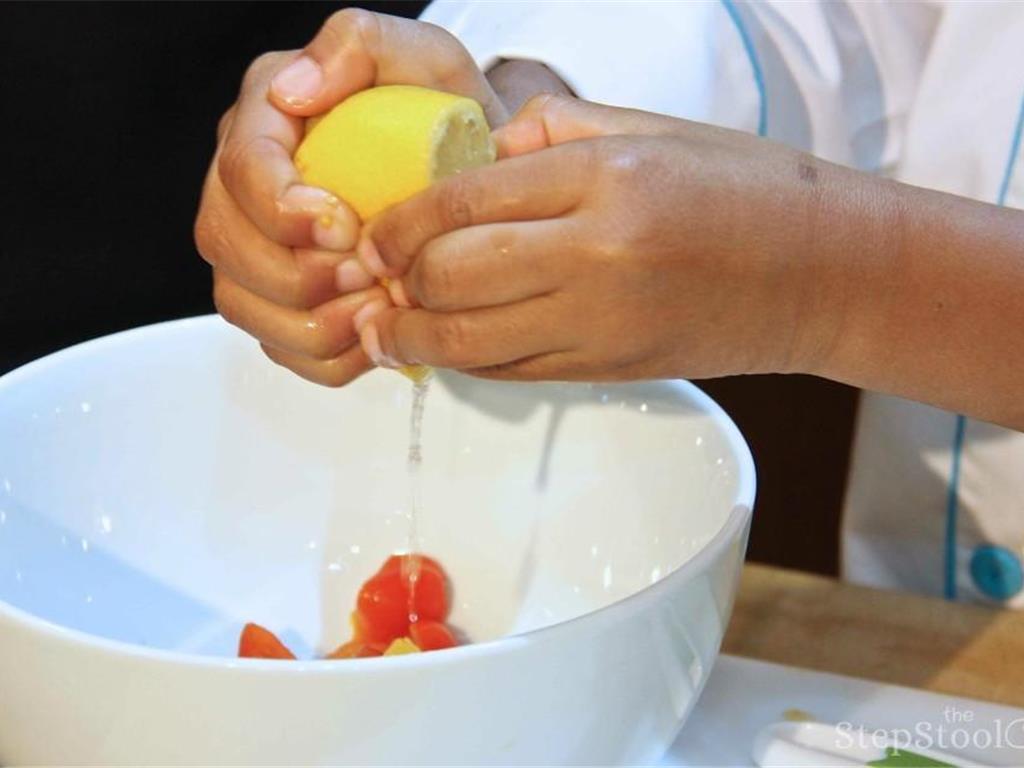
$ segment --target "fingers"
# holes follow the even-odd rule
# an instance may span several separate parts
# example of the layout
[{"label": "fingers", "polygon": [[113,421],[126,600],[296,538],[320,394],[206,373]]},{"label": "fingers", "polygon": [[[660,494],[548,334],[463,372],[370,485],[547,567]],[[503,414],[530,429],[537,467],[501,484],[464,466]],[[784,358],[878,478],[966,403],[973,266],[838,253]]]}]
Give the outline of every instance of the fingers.
[{"label": "fingers", "polygon": [[283,111],[300,116],[311,116],[323,113],[353,93],[376,85],[395,84],[421,85],[472,97],[481,104],[491,125],[499,125],[508,118],[504,107],[463,46],[451,35],[439,27],[421,22],[355,9],[344,9],[330,17],[310,44],[274,78],[269,91],[270,100]]},{"label": "fingers", "polygon": [[216,131],[216,137],[218,145],[220,144],[230,127],[237,109],[237,104],[233,104],[219,119]]},{"label": "fingers", "polygon": [[680,121],[660,115],[634,110],[612,107],[552,94],[541,94],[529,100],[509,122],[494,133],[494,138],[500,157],[512,157],[575,140],[610,135],[658,135],[678,131]]},{"label": "fingers", "polygon": [[367,289],[377,284],[377,279],[367,271],[358,258],[349,257],[339,264],[335,273],[335,283],[337,290],[344,294]]},{"label": "fingers", "polygon": [[439,182],[410,199],[383,212],[365,227],[356,252],[369,272],[379,277],[396,277],[404,273],[420,250],[431,240],[445,233],[481,224],[555,218],[572,210],[585,197],[591,152],[586,143],[568,145],[504,161],[488,167],[475,169]]},{"label": "fingers", "polygon": [[498,365],[558,350],[563,340],[558,326],[552,322],[550,303],[545,296],[510,306],[488,308],[456,313],[435,313],[420,309],[383,309],[367,321],[364,317],[359,324],[361,344],[368,357],[377,364],[389,367],[410,364],[422,364],[444,368],[467,369]]},{"label": "fingers", "polygon": [[596,381],[594,377],[580,374],[577,368],[578,363],[575,355],[571,352],[558,352],[539,355],[503,364],[464,370],[463,373],[482,379],[508,381]]},{"label": "fingers", "polygon": [[488,224],[448,233],[429,242],[418,255],[406,275],[392,280],[388,290],[397,304],[447,312],[499,305],[526,300],[556,290],[571,269],[574,236],[566,220],[542,220],[537,222]]},{"label": "fingers", "polygon": [[354,316],[366,303],[387,297],[383,289],[377,288],[335,299],[308,311],[277,306],[249,291],[218,270],[214,270],[214,300],[218,311],[228,322],[241,328],[265,344],[276,349],[322,361],[331,360],[355,344],[357,338],[353,322]]},{"label": "fingers", "polygon": [[374,367],[359,345],[352,346],[338,356],[327,360],[318,360],[283,350],[277,349],[266,344],[260,344],[264,352],[275,363],[289,369],[303,378],[315,383],[330,387],[344,386]]},{"label": "fingers", "polygon": [[350,250],[358,231],[358,220],[354,213],[336,197],[325,190],[303,184],[291,158],[304,134],[304,121],[275,108],[265,97],[272,75],[293,55],[288,53],[271,53],[258,58],[247,72],[238,101],[223,130],[224,134],[216,159],[217,174],[228,194],[259,230],[268,238],[283,245],[339,250]]},{"label": "fingers", "polygon": [[335,271],[343,256],[333,251],[293,249],[278,244],[269,239],[247,219],[228,196],[215,173],[210,173],[204,188],[202,204],[196,220],[194,234],[197,247],[204,259],[220,272],[250,291],[273,303],[298,309],[311,308],[336,296]]}]

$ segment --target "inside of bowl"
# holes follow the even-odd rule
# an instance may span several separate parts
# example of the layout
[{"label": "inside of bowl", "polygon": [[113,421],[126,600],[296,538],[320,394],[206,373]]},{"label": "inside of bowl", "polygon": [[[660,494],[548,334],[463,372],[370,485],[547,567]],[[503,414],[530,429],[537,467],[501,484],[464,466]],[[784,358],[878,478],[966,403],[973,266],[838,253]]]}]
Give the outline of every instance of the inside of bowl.
[{"label": "inside of bowl", "polygon": [[[0,600],[45,620],[104,637],[166,649],[222,655],[234,654],[241,624],[252,619],[277,631],[301,655],[322,653],[348,638],[348,617],[358,586],[392,553],[409,547],[410,486],[406,466],[411,384],[393,371],[377,371],[338,391],[316,387],[269,363],[250,340],[213,317],[136,330],[61,353],[0,379]],[[664,382],[636,385],[505,384],[444,373],[430,387],[424,422],[419,549],[440,559],[453,581],[453,624],[470,639],[483,640],[559,622],[624,598],[663,577],[687,560],[721,528],[736,502],[742,466],[727,434],[686,385]]]}]

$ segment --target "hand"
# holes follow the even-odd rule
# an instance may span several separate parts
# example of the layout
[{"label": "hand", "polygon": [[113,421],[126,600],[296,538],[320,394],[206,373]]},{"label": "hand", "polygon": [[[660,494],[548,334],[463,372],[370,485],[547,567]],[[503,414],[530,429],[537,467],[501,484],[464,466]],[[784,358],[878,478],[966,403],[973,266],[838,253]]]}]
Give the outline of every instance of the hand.
[{"label": "hand", "polygon": [[532,100],[496,137],[505,160],[448,180],[381,214],[366,227],[357,252],[370,272],[392,278],[411,309],[373,308],[360,318],[362,346],[371,358],[383,365],[419,363],[460,369],[490,378],[618,380],[808,369],[834,329],[815,320],[816,284],[825,289],[833,279],[826,260],[816,259],[806,222],[814,220],[817,186],[836,168],[799,153],[739,133],[660,116],[549,96]]},{"label": "hand", "polygon": [[[361,224],[345,203],[321,189],[302,184],[291,158],[304,133],[305,118],[324,112],[354,92],[376,85],[399,83],[421,85],[468,95],[480,101],[493,126],[505,122],[506,110],[463,47],[451,35],[432,25],[351,9],[334,14],[304,51],[267,53],[255,61],[246,73],[238,100],[220,121],[216,151],[205,183],[195,227],[197,248],[214,269],[214,300],[220,314],[257,338],[270,358],[310,380],[338,387],[366,371],[370,364],[357,343],[352,317],[366,305],[387,300],[387,295],[350,255]],[[343,292],[334,284],[337,267],[347,278]]]}]

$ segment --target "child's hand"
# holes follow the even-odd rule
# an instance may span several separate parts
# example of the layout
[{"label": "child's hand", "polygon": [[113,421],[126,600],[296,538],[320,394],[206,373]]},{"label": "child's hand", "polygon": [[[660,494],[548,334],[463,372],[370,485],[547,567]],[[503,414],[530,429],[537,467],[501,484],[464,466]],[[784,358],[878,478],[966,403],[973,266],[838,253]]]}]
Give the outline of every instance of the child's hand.
[{"label": "child's hand", "polygon": [[742,134],[646,113],[602,107],[565,98],[538,97],[495,136],[507,160],[445,181],[380,215],[364,231],[358,252],[369,271],[401,280],[392,295],[405,295],[412,309],[383,309],[372,318],[360,317],[362,346],[371,358],[383,365],[418,363],[455,368],[493,378],[599,380],[705,376],[805,368],[829,332],[806,319],[815,298],[807,278],[820,272],[823,292],[828,279],[805,248],[807,214],[815,205],[814,179],[829,172],[824,163]]},{"label": "child's hand", "polygon": [[[360,228],[354,212],[326,191],[302,184],[291,157],[304,134],[304,118],[323,113],[350,94],[375,85],[402,83],[432,87],[471,96],[482,104],[493,126],[505,122],[505,109],[460,43],[445,31],[429,24],[355,10],[336,12],[304,51],[267,53],[254,62],[246,74],[238,100],[221,119],[216,152],[207,177],[195,226],[195,238],[201,255],[214,267],[214,298],[219,313],[257,338],[268,356],[307,378],[338,387],[363,373],[370,365],[358,344],[351,318],[366,304],[387,296],[350,256]],[[335,268],[347,260],[345,295],[335,285]]]}]

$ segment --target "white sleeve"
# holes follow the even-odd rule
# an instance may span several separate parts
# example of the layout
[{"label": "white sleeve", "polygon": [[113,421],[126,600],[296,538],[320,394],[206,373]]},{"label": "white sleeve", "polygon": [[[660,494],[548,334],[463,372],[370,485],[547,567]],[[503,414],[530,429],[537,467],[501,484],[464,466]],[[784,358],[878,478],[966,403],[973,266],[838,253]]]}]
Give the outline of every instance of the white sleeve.
[{"label": "white sleeve", "polygon": [[502,1],[436,0],[421,18],[447,28],[463,42],[484,71],[503,59],[531,59],[545,63],[583,99],[657,112],[758,133],[834,161],[874,171],[891,169],[900,155],[903,127],[942,6],[930,3],[792,2],[747,2],[740,0],[592,2],[535,0]]},{"label": "white sleeve", "polygon": [[503,59],[528,59],[545,63],[582,99],[704,121],[750,131],[757,131],[761,100],[753,69],[734,24],[718,2],[564,2],[546,1],[476,2],[460,0],[442,1],[430,4],[421,18],[444,27],[461,40],[484,71]]}]

